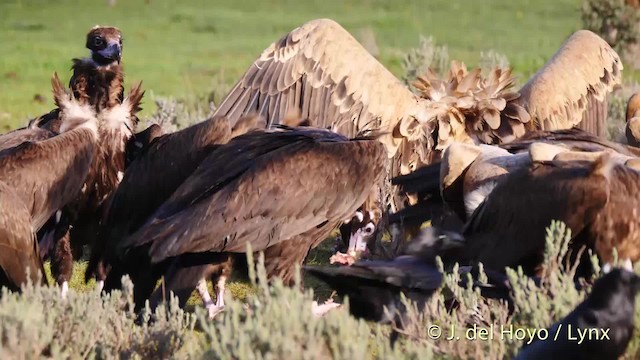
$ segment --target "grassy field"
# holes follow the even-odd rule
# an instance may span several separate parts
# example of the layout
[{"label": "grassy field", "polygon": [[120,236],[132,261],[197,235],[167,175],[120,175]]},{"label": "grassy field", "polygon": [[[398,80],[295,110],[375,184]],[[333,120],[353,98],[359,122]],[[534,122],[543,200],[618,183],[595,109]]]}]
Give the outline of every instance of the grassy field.
[{"label": "grassy field", "polygon": [[[538,69],[570,33],[580,27],[579,0],[387,0],[325,0],[321,1],[269,0],[260,1],[204,0],[119,0],[113,8],[104,0],[1,0],[0,8],[0,131],[24,124],[29,117],[38,115],[52,108],[49,80],[55,70],[65,79],[69,77],[70,58],[86,56],[87,51],[84,47],[85,33],[95,24],[119,26],[125,35],[124,59],[128,83],[142,79],[149,95],[144,115],[153,112],[152,95],[191,99],[205,96],[234,82],[263,49],[286,32],[308,20],[323,17],[334,18],[358,37],[363,29],[372,29],[380,51],[380,60],[396,74],[400,75],[402,54],[417,44],[420,35],[432,35],[439,44],[447,44],[451,58],[475,64],[480,52],[491,49],[506,54],[517,72],[526,78]],[[217,100],[225,94],[216,93]]]}]

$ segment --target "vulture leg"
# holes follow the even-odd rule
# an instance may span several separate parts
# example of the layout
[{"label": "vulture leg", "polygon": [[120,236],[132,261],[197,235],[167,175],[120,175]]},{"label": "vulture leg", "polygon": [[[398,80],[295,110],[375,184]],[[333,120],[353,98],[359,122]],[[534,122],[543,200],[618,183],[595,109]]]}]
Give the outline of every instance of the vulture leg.
[{"label": "vulture leg", "polygon": [[[65,299],[68,291],[68,281],[70,280],[73,270],[73,258],[70,241],[69,231],[65,231],[61,237],[56,236],[57,240],[54,245],[54,255],[51,262],[51,270],[54,275],[56,283],[62,286],[61,295]],[[56,227],[55,233],[57,236],[59,229]]]},{"label": "vulture leg", "polygon": [[[172,261],[164,275],[164,284],[157,288],[150,296],[150,306],[152,310],[156,308],[159,303],[169,298],[171,293],[178,297],[180,307],[184,307],[187,301],[196,288],[211,318],[221,312],[224,307],[224,294],[226,281],[232,269],[232,258],[229,254],[223,253],[215,253],[213,254],[195,254],[182,256]],[[211,276],[216,286],[216,292],[217,298],[215,304],[213,301],[207,289],[206,278]]]}]

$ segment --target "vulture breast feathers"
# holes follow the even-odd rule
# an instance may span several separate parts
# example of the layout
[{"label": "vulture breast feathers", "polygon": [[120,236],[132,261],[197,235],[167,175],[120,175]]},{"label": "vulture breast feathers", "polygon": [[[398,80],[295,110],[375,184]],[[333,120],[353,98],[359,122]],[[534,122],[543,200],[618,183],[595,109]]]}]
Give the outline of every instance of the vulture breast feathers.
[{"label": "vulture breast feathers", "polygon": [[62,115],[61,134],[42,141],[25,142],[16,147],[0,151],[0,180],[15,190],[18,195],[30,210],[33,218],[33,227],[37,230],[58,210],[77,196],[88,173],[97,145],[97,121],[93,109],[87,104],[80,104],[65,92],[57,76],[53,76],[52,81],[54,97]]},{"label": "vulture breast feathers", "polygon": [[247,243],[251,243],[253,250],[258,251],[326,224],[335,224],[350,217],[365,200],[373,187],[384,176],[386,152],[382,144],[368,138],[357,138],[350,140],[338,134],[319,129],[299,128],[268,131],[254,131],[234,138],[207,157],[198,168],[155,213],[140,230],[124,241],[123,247],[136,246],[151,242],[149,253],[154,263],[185,253],[209,252],[245,252]]}]

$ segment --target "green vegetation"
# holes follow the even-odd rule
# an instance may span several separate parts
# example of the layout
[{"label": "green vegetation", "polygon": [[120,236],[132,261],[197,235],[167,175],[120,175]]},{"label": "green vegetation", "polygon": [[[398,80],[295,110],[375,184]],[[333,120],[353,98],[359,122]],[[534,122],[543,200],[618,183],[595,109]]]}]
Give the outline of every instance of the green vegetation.
[{"label": "green vegetation", "polygon": [[111,8],[106,0],[2,0],[0,7],[0,131],[25,124],[28,117],[40,115],[52,108],[49,80],[55,70],[65,79],[69,79],[70,58],[86,56],[88,52],[84,47],[85,33],[95,24],[119,26],[125,37],[124,61],[128,84],[142,79],[148,95],[143,117],[154,112],[153,96],[171,96],[192,101],[212,96],[218,101],[262,50],[289,30],[311,19],[325,17],[335,19],[358,38],[373,33],[383,63],[398,76],[402,75],[402,57],[407,50],[418,45],[420,35],[432,36],[437,43],[448,45],[450,58],[476,65],[481,52],[491,49],[507,55],[511,64],[525,79],[538,69],[571,32],[581,27],[579,0],[486,0],[482,1],[468,0],[325,0],[321,1],[269,0],[262,1],[204,0],[120,0]]}]

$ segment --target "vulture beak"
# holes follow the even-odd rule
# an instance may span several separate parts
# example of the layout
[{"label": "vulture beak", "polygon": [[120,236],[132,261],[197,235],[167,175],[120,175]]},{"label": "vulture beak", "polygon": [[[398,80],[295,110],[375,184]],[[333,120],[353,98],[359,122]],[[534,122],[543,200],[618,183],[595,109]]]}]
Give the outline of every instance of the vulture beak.
[{"label": "vulture beak", "polygon": [[110,42],[106,48],[97,51],[98,55],[99,55],[103,58],[110,60],[116,61],[120,61],[121,57],[121,47],[119,43],[115,42]]},{"label": "vulture beak", "polygon": [[364,254],[366,254],[367,250],[367,239],[371,234],[367,232],[368,228],[361,228],[351,235],[349,241],[349,246],[346,254],[357,260]]}]

